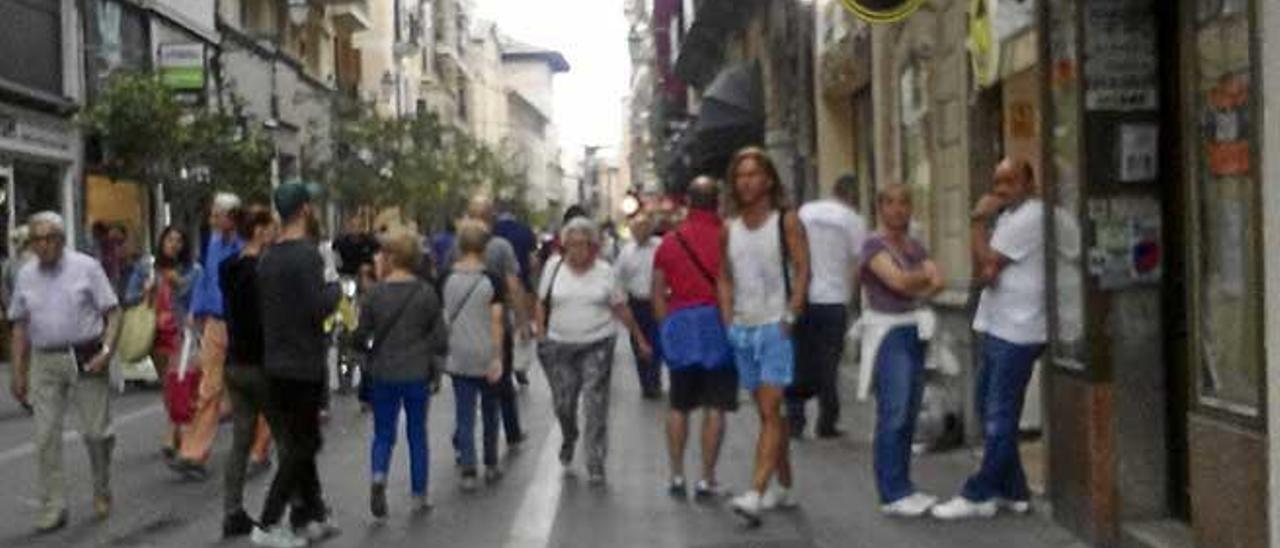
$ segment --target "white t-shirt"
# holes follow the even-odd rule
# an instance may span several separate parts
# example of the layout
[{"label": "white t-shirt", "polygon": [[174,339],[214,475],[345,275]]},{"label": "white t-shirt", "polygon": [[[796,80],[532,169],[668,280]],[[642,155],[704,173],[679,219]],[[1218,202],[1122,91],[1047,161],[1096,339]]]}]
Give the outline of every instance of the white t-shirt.
[{"label": "white t-shirt", "polygon": [[[598,259],[590,270],[579,276],[566,262],[556,273],[556,267],[564,260],[559,257],[549,260],[544,269],[539,288],[538,299],[543,299],[550,292],[551,309],[547,335],[551,341],[569,343],[590,343],[602,340],[617,333],[611,305],[625,302],[625,295],[618,285],[613,269],[607,262]],[[554,273],[554,287],[549,287],[553,282]]]},{"label": "white t-shirt", "polygon": [[974,330],[1017,344],[1041,344],[1047,342],[1045,291],[1045,264],[1043,223],[1044,207],[1040,199],[1028,199],[1016,209],[1000,214],[991,238],[991,248],[1010,261],[991,284],[983,290],[973,324]]},{"label": "white t-shirt", "polygon": [[828,199],[807,204],[799,209],[799,216],[805,227],[808,236],[812,274],[809,289],[809,302],[816,304],[847,304],[851,297],[853,276],[858,264],[859,255],[867,234],[865,222],[858,213],[844,203],[834,199]]},{"label": "white t-shirt", "polygon": [[642,245],[634,241],[628,242],[621,251],[615,263],[615,269],[619,280],[619,284],[630,296],[647,301],[650,297],[652,284],[652,275],[656,251],[662,240],[656,237],[652,237]]}]

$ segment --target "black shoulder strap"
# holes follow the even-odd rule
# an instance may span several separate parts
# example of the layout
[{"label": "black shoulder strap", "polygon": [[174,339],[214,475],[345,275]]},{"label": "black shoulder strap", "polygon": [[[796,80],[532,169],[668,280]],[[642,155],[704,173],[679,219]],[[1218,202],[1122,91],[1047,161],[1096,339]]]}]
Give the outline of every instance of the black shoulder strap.
[{"label": "black shoulder strap", "polygon": [[715,277],[705,265],[701,261],[679,231],[674,232],[675,239],[689,257],[696,268],[711,286],[717,286]]},{"label": "black shoulder strap", "polygon": [[553,269],[547,288],[547,290],[542,299],[542,304],[545,311],[545,317],[543,326],[544,330],[550,325],[550,321],[552,309],[552,302],[551,297],[554,290],[556,279],[561,268],[565,260],[563,254]]},{"label": "black shoulder strap", "polygon": [[408,297],[401,302],[399,306],[389,318],[389,321],[382,325],[375,333],[371,353],[376,355],[381,345],[389,335],[391,331],[399,321],[407,307],[414,301],[424,284],[420,282],[415,284],[412,291]]},{"label": "black shoulder strap", "polygon": [[487,279],[487,273],[480,273],[473,282],[464,296],[459,302],[456,309],[449,314],[449,320],[448,325],[452,326],[460,314],[479,286],[481,281]]},{"label": "black shoulder strap", "polygon": [[790,266],[790,252],[786,236],[785,221],[788,212],[785,208],[778,211],[778,231],[782,262],[782,271],[787,299],[791,299],[792,289]]}]

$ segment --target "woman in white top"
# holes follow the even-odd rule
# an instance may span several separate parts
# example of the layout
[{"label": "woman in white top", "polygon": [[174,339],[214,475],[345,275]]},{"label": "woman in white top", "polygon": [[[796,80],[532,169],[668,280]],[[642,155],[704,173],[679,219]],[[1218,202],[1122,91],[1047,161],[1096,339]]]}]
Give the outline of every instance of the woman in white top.
[{"label": "woman in white top", "polygon": [[604,461],[607,451],[607,419],[611,370],[615,339],[615,320],[621,321],[638,343],[638,352],[645,357],[653,355],[650,343],[629,312],[624,292],[618,287],[612,266],[599,259],[600,233],[591,220],[580,218],[568,222],[561,231],[562,254],[551,259],[545,267],[540,283],[535,325],[540,339],[538,353],[552,390],[554,408],[561,427],[563,439],[559,459],[566,468],[571,464],[578,435],[577,412],[579,395],[584,399],[586,464],[590,483],[598,486],[604,482]]}]

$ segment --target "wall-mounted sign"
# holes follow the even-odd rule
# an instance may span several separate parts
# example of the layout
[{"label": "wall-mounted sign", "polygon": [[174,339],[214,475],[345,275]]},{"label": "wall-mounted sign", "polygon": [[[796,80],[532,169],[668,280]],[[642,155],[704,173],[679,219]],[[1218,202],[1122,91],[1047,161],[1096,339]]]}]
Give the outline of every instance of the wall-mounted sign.
[{"label": "wall-mounted sign", "polygon": [[1159,102],[1157,73],[1159,64],[1157,59],[1155,19],[1151,0],[1111,0],[1106,2],[1096,1],[1085,2],[1084,23],[1086,31],[1085,52],[1086,108],[1091,111],[1156,111]]},{"label": "wall-mounted sign", "polygon": [[900,21],[913,13],[923,4],[925,0],[840,0],[846,7],[861,19],[873,23],[888,23]]},{"label": "wall-mounted sign", "polygon": [[1158,175],[1158,144],[1159,135],[1158,126],[1153,123],[1142,123],[1140,124],[1123,124],[1119,126],[1118,151],[1118,179],[1122,182],[1145,182],[1154,181]]},{"label": "wall-mounted sign", "polygon": [[1161,232],[1161,214],[1159,202],[1153,198],[1145,197],[1090,198],[1088,206],[1089,219],[1094,233],[1094,241],[1088,255],[1089,273],[1096,278],[1100,287],[1105,290],[1117,290],[1141,284],[1159,282],[1162,276],[1163,248]]},{"label": "wall-mounted sign", "polygon": [[38,151],[45,154],[61,156],[72,150],[73,134],[69,122],[47,118],[25,115],[18,111],[0,108],[0,148],[7,144]]},{"label": "wall-mounted sign", "polygon": [[203,91],[205,87],[205,45],[201,43],[191,44],[163,44],[159,46],[159,69],[161,81],[169,88],[176,91]]}]

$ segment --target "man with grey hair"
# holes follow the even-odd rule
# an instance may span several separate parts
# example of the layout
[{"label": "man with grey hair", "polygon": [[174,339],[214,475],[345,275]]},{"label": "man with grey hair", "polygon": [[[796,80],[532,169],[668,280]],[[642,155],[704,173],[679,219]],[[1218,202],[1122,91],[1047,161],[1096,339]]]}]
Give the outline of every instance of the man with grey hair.
[{"label": "man with grey hair", "polygon": [[66,247],[65,224],[60,214],[42,211],[29,220],[29,242],[37,260],[26,262],[17,273],[8,319],[13,322],[11,356],[13,366],[11,392],[18,401],[33,408],[41,510],[36,523],[38,532],[49,532],[67,525],[65,481],[62,469],[62,437],[64,417],[68,406],[75,407],[88,453],[94,489],[93,509],[99,519],[107,517],[111,510],[109,471],[114,438],[111,427],[110,390],[107,369],[113,355],[120,324],[118,300],[101,265],[89,256]]},{"label": "man with grey hair", "polygon": [[[230,193],[218,193],[213,197],[209,222],[212,231],[204,253],[201,255],[203,270],[192,291],[190,310],[191,323],[200,336],[199,362],[202,372],[197,407],[188,426],[184,431],[175,455],[166,449],[166,456],[173,455],[170,465],[179,474],[192,479],[206,479],[208,474],[206,466],[220,422],[225,391],[224,372],[228,342],[219,272],[222,262],[241,253],[243,243],[236,230],[241,204],[240,198]],[[253,458],[254,462],[265,462],[265,443]],[[260,422],[259,429],[265,429],[266,425]]]}]

